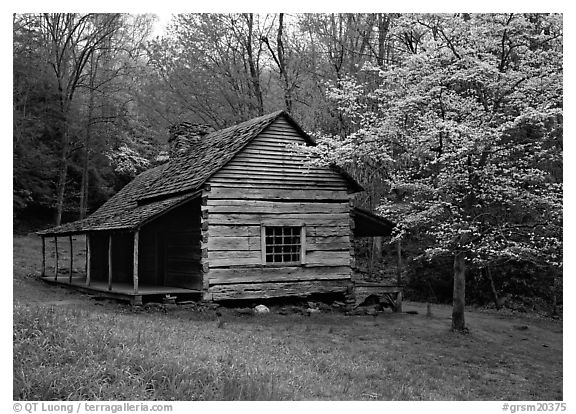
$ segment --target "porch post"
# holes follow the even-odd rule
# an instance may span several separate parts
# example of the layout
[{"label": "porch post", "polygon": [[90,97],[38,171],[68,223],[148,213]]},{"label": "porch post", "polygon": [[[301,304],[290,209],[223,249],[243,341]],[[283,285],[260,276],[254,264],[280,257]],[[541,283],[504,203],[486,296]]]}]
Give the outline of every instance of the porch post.
[{"label": "porch post", "polygon": [[112,289],[112,235],[111,232],[108,238],[108,290],[111,291]]},{"label": "porch post", "polygon": [[42,267],[41,276],[44,277],[45,275],[46,264],[45,253],[45,237],[43,236],[41,236],[42,240]]},{"label": "porch post", "polygon": [[133,258],[133,278],[134,294],[138,294],[138,260],[139,230],[136,230],[134,234]]},{"label": "porch post", "polygon": [[57,236],[54,237],[55,249],[55,269],[54,278],[55,282],[57,280],[58,272],[59,268],[58,270],[58,244],[57,240],[58,240]]},{"label": "porch post", "polygon": [[90,237],[89,233],[86,233],[86,286],[90,286],[91,276],[91,248]]},{"label": "porch post", "polygon": [[69,283],[72,284],[72,280],[73,262],[73,244],[72,235],[69,236],[70,252],[70,259],[69,278]]}]

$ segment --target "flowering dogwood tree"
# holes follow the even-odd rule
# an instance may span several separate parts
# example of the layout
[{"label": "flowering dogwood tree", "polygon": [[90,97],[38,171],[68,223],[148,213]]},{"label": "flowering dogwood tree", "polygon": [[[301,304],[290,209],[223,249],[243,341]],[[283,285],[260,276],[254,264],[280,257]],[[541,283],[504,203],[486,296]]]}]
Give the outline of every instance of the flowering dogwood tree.
[{"label": "flowering dogwood tree", "polygon": [[344,137],[320,137],[318,146],[310,150],[324,163],[377,165],[385,169],[393,197],[384,197],[379,211],[397,221],[397,239],[417,232],[428,242],[423,252],[429,258],[448,255],[454,259],[454,284],[452,328],[460,331],[465,330],[464,309],[466,267],[482,267],[510,261],[527,261],[562,268],[562,19],[556,15],[409,15],[402,17],[395,29],[398,37],[410,33],[411,46],[400,63],[389,67],[364,67],[365,80],[346,79],[331,88],[330,94],[342,112],[356,127],[356,132]]}]

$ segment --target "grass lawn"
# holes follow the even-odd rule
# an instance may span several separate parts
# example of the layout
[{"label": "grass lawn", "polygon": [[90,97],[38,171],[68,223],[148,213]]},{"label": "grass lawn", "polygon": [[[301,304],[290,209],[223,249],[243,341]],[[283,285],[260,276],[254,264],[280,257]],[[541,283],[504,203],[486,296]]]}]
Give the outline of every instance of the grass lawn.
[{"label": "grass lawn", "polygon": [[133,311],[129,305],[93,300],[90,296],[47,285],[34,277],[39,274],[41,245],[39,238],[14,236],[14,399],[31,400],[81,399],[104,400],[230,400],[235,399],[262,400],[562,400],[562,322],[523,315],[473,311],[466,314],[470,335],[450,333],[450,307],[433,306],[433,317],[426,317],[424,304],[404,303],[404,310],[418,310],[418,315],[385,313],[376,316],[348,316],[338,313],[315,314],[311,316],[269,314],[262,316],[239,315],[232,309],[221,309],[222,315],[181,309],[159,312]]}]

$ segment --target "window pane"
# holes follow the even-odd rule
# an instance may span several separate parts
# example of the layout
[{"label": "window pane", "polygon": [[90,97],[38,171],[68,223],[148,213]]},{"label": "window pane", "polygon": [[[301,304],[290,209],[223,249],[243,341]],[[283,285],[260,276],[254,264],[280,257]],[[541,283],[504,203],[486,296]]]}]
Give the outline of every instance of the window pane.
[{"label": "window pane", "polygon": [[290,227],[270,226],[266,226],[265,231],[265,243],[266,263],[296,263],[300,262],[301,241],[300,237],[301,231],[301,227],[289,226]]}]

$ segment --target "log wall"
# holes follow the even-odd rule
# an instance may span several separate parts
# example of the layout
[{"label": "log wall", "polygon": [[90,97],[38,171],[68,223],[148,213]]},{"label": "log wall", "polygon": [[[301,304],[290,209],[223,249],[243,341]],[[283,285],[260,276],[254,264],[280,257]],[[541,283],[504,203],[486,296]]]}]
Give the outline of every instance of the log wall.
[{"label": "log wall", "polygon": [[[228,164],[209,179],[202,207],[203,229],[203,243],[207,249],[207,256],[204,261],[208,270],[204,275],[204,282],[208,292],[207,298],[215,300],[244,298],[248,299],[295,295],[304,296],[312,293],[345,292],[350,284],[351,271],[350,206],[348,184],[342,176],[328,168],[319,167],[305,168],[305,157],[293,153],[286,145],[305,142],[304,138],[281,117],[258,136]],[[305,255],[303,264],[286,266],[266,264],[262,254],[262,226],[305,226]]]}]

